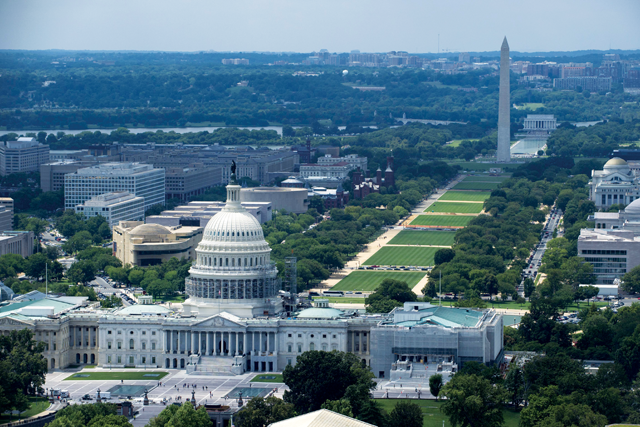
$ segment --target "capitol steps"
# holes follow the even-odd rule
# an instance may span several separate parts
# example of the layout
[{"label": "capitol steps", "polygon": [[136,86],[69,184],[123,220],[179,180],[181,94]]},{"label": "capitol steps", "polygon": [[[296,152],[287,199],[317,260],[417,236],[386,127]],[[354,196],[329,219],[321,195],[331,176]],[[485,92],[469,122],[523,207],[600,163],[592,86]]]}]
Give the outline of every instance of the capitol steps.
[{"label": "capitol steps", "polygon": [[233,357],[223,356],[200,356],[198,363],[189,366],[187,370],[189,374],[196,375],[235,375],[232,369],[234,360]]}]

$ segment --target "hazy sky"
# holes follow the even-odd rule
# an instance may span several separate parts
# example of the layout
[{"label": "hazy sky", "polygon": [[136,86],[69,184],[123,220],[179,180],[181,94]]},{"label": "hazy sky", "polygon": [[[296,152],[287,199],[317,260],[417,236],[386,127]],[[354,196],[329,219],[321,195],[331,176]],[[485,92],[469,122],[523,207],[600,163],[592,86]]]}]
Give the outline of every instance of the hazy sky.
[{"label": "hazy sky", "polygon": [[507,35],[512,51],[560,51],[594,49],[640,49],[640,0],[294,0],[0,0],[0,49],[147,50],[180,51],[287,51],[308,52],[325,48],[332,52],[343,52],[355,49],[370,52],[397,50],[413,52],[437,52],[440,33],[440,51],[484,51],[499,50],[503,36]]}]

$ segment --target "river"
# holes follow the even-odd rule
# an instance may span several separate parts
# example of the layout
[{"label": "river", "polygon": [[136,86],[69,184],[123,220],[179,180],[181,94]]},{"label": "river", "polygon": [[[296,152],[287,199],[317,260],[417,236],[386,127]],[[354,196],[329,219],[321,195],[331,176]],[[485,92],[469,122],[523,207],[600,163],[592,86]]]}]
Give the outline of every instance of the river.
[{"label": "river", "polygon": [[[166,133],[171,132],[180,133],[201,132],[206,131],[211,132],[226,127],[178,127],[174,128],[128,128],[130,133],[137,134],[147,132],[151,132],[162,131]],[[95,129],[73,130],[50,129],[34,130],[0,130],[0,136],[10,133],[16,133],[20,135],[24,135],[27,133],[37,133],[42,131],[54,134],[61,131],[67,134],[75,135],[87,131],[93,132],[98,131],[109,134],[117,128],[110,128],[108,129]],[[282,126],[268,126],[266,127],[234,127],[232,128],[251,130],[275,130],[282,137]],[[294,126],[295,129],[300,127]]]}]

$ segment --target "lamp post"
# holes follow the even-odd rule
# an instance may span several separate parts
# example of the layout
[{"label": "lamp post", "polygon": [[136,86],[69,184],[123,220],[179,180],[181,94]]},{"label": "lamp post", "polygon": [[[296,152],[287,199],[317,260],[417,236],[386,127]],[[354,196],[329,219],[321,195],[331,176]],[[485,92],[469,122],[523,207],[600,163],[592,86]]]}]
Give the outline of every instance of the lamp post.
[{"label": "lamp post", "polygon": [[146,389],[145,388],[143,404],[144,406],[148,406],[149,405],[148,394],[148,390]]},{"label": "lamp post", "polygon": [[96,403],[101,403],[101,394],[100,396],[101,391],[99,387],[97,391],[97,396]]}]

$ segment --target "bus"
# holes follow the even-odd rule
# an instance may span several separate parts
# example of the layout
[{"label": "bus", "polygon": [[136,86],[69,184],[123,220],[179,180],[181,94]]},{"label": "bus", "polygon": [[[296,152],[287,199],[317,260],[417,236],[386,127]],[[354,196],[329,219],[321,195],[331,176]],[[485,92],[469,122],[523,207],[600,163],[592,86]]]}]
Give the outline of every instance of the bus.
[{"label": "bus", "polygon": [[324,291],[323,294],[323,296],[332,297],[340,297],[344,296],[344,292],[342,291]]}]

